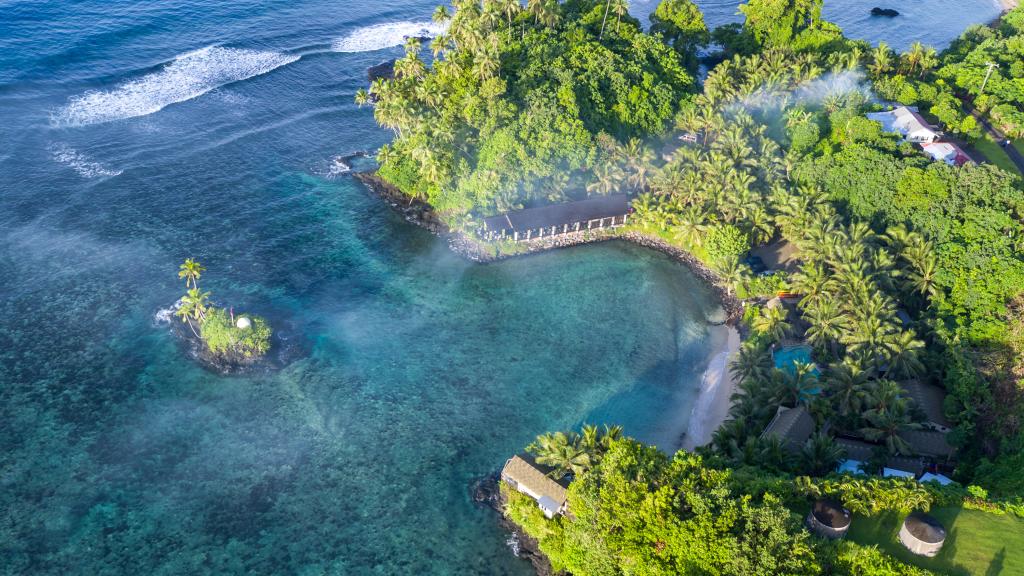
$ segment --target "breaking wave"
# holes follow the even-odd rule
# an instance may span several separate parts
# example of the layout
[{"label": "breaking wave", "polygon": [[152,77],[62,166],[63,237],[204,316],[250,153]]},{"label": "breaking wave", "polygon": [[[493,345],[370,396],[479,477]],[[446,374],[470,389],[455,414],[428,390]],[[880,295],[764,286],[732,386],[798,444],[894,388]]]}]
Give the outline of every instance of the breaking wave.
[{"label": "breaking wave", "polygon": [[56,111],[51,122],[58,126],[84,126],[147,115],[158,111],[169,105],[193,99],[221,86],[261,75],[297,60],[302,56],[274,52],[212,46],[178,56],[158,71],[125,83],[109,91],[90,91],[70,99],[67,105]]},{"label": "breaking wave", "polygon": [[49,148],[54,160],[71,168],[84,178],[90,179],[95,178],[103,178],[117,176],[121,174],[123,170],[114,170],[92,160],[83,154],[72,148],[64,144],[55,144]]},{"label": "breaking wave", "polygon": [[380,24],[359,28],[343,38],[336,40],[332,46],[332,50],[338,52],[363,52],[379,50],[404,44],[406,37],[428,37],[432,38],[446,31],[449,24],[427,21],[419,22],[401,22]]}]

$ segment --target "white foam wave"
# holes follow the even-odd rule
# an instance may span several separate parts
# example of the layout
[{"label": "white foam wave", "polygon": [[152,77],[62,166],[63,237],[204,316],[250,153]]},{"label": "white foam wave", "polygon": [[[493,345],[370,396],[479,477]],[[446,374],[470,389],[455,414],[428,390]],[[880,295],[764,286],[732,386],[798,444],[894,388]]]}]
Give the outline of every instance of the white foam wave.
[{"label": "white foam wave", "polygon": [[125,83],[109,91],[90,91],[70,99],[67,105],[55,112],[51,123],[60,126],[81,126],[119,120],[152,114],[172,104],[195,98],[221,86],[267,73],[277,68],[298,60],[301,56],[273,52],[212,46],[179,56],[158,71]]},{"label": "white foam wave", "polygon": [[403,22],[379,24],[357,29],[343,38],[336,40],[332,46],[332,50],[339,52],[363,52],[379,50],[404,44],[406,37],[428,37],[432,38],[446,31],[448,27],[448,22],[439,23],[428,21],[419,22]]},{"label": "white foam wave", "polygon": [[106,178],[120,175],[123,170],[114,170],[92,160],[85,155],[70,147],[65,144],[56,144],[50,147],[50,151],[54,159],[58,162],[71,168],[84,178],[90,179],[95,178]]}]

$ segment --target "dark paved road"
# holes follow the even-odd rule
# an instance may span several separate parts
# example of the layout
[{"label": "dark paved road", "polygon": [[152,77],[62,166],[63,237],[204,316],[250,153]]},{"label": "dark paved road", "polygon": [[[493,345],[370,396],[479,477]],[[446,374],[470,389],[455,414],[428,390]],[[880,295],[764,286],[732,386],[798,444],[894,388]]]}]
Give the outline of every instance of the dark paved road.
[{"label": "dark paved road", "polygon": [[[973,108],[969,108],[970,113],[997,143],[1001,146],[1007,140],[1006,136],[989,123],[987,119],[979,112]],[[1014,163],[1022,174],[1024,174],[1024,157],[1017,148],[1012,145],[1008,145],[1003,148],[1008,156]]]}]

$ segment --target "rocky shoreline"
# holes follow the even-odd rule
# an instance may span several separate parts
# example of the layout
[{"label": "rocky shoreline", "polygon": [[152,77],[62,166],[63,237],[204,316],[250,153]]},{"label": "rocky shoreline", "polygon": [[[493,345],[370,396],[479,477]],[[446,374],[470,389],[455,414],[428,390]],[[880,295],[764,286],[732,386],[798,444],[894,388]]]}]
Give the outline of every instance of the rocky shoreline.
[{"label": "rocky shoreline", "polygon": [[480,263],[487,263],[570,247],[614,240],[624,240],[657,251],[686,266],[700,279],[715,292],[726,313],[725,324],[736,326],[743,315],[743,303],[726,287],[718,275],[690,253],[674,246],[657,237],[634,231],[623,232],[615,229],[589,230],[519,242],[515,252],[501,253],[499,245],[497,252],[493,252],[481,241],[450,230],[426,202],[408,196],[372,172],[356,173],[355,177],[412,223],[422,226],[438,236],[446,238],[452,251],[469,260]]},{"label": "rocky shoreline", "polygon": [[538,576],[554,576],[554,571],[549,560],[539,549],[538,542],[505,516],[504,511],[505,502],[500,490],[498,473],[494,473],[475,482],[471,489],[474,502],[479,505],[489,508],[497,512],[500,518],[500,524],[504,530],[510,533],[509,545],[513,550],[516,557],[530,562]]}]

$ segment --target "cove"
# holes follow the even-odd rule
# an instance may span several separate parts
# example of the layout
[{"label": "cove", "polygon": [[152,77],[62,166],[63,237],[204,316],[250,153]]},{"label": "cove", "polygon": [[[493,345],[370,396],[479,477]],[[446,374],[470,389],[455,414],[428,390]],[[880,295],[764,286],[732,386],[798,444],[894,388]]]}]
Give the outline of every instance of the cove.
[{"label": "cove", "polygon": [[[474,480],[496,470],[538,433],[590,423],[621,423],[629,435],[674,450],[685,425],[715,336],[706,320],[719,306],[709,289],[683,267],[659,253],[621,242],[584,246],[489,264],[472,264],[450,253],[445,242],[405,222],[349,177],[330,182],[303,174],[282,173],[230,225],[198,223],[196,232],[219,249],[208,261],[214,293],[269,315],[297,358],[280,371],[221,378],[196,366],[154,314],[177,293],[175,257],[189,245],[185,216],[159,215],[110,229],[111,220],[19,224],[5,231],[2,256],[14,273],[0,334],[6,344],[2,442],[12,462],[3,493],[4,509],[19,520],[11,538],[11,565],[36,573],[97,573],[114,564],[125,573],[159,573],[530,574],[529,564],[512,556],[492,511],[473,505],[469,491]],[[171,219],[145,241],[130,239],[162,218]],[[140,192],[133,203],[160,202]],[[264,239],[254,243],[239,242],[238,234]]]}]

